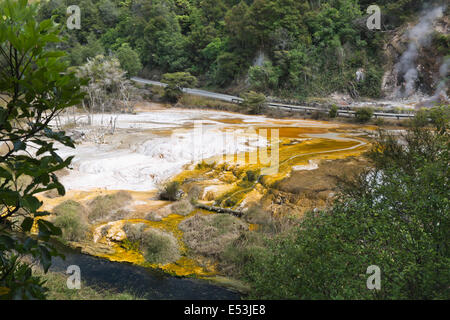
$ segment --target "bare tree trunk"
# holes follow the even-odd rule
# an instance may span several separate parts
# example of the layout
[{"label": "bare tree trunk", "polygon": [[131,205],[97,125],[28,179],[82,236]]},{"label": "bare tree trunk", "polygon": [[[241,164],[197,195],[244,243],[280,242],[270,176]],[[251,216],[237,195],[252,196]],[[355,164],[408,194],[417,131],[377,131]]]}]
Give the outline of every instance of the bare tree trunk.
[{"label": "bare tree trunk", "polygon": [[212,206],[208,206],[203,204],[197,204],[196,206],[197,208],[215,212],[219,213],[223,213],[230,214],[235,216],[240,217],[243,215],[243,212],[230,209],[226,208]]},{"label": "bare tree trunk", "polygon": [[84,101],[82,101],[82,105],[84,110],[87,114],[88,120],[88,125],[91,126],[92,124],[92,120],[91,107],[89,110],[87,109]]}]

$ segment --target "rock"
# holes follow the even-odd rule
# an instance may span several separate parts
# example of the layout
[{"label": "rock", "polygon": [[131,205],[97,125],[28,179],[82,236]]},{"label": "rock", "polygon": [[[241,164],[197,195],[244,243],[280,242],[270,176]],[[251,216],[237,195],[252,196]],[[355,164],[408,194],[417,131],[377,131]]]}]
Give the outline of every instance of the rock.
[{"label": "rock", "polygon": [[162,216],[154,212],[151,212],[149,213],[145,216],[145,220],[157,222],[162,221]]},{"label": "rock", "polygon": [[209,201],[213,201],[215,199],[215,195],[214,194],[212,191],[207,191],[205,195],[204,195],[202,200]]},{"label": "rock", "polygon": [[223,172],[219,175],[218,179],[221,181],[229,184],[235,182],[237,179],[232,172]]},{"label": "rock", "polygon": [[177,201],[178,200],[180,200],[184,195],[185,194],[183,190],[178,190],[176,194]]},{"label": "rock", "polygon": [[356,72],[355,78],[356,82],[359,82],[357,83],[364,81],[365,77],[365,72],[363,68],[359,68]]},{"label": "rock", "polygon": [[79,131],[75,130],[71,130],[71,131],[66,132],[67,136],[68,136],[73,139],[72,140],[76,141],[76,142],[81,140],[85,140],[86,137],[84,132]]},{"label": "rock", "polygon": [[126,237],[126,235],[124,231],[122,230],[114,230],[114,232],[112,233],[108,233],[108,239],[114,241],[123,241]]}]

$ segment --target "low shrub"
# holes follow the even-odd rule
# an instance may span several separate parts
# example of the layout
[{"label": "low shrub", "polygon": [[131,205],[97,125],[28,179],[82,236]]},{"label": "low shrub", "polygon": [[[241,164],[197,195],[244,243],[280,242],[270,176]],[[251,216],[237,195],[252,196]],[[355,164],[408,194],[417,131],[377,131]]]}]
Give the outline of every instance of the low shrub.
[{"label": "low shrub", "polygon": [[157,222],[162,220],[163,219],[161,215],[156,212],[150,212],[146,214],[144,218],[145,220]]},{"label": "low shrub", "polygon": [[53,212],[56,216],[53,221],[56,226],[62,229],[62,234],[61,238],[66,241],[76,241],[85,240],[88,229],[88,226],[86,222],[86,211],[85,207],[81,204],[75,201],[71,200],[67,200],[56,206],[53,210]]},{"label": "low shrub", "polygon": [[429,124],[428,115],[428,111],[425,109],[419,109],[421,110],[417,111],[413,119],[411,119],[411,125],[419,127],[424,127],[428,125]]},{"label": "low shrub", "polygon": [[272,218],[271,213],[265,210],[260,206],[256,205],[250,207],[245,213],[242,218],[249,223],[262,225],[266,225],[271,223],[272,222]]},{"label": "low shrub", "polygon": [[204,160],[203,160],[197,164],[196,167],[197,170],[209,169],[213,169],[216,165],[216,162],[209,163]]},{"label": "low shrub", "polygon": [[250,170],[246,171],[246,180],[252,182],[253,182],[257,181],[260,175],[260,171],[259,169],[257,170]]},{"label": "low shrub", "polygon": [[82,216],[78,213],[69,211],[62,213],[55,218],[53,222],[55,226],[61,228],[62,232],[62,239],[66,241],[80,241],[85,239],[88,228],[87,224],[83,220]]},{"label": "low shrub", "polygon": [[220,262],[219,266],[222,272],[234,277],[238,277],[245,274],[249,262],[253,263],[263,258],[262,256],[268,252],[266,248],[267,244],[266,237],[262,233],[246,231],[239,238],[229,243],[220,255]]},{"label": "low shrub", "polygon": [[416,112],[414,118],[410,121],[409,126],[416,127],[424,127],[430,125],[430,124],[437,128],[438,130],[444,128],[449,121],[450,117],[450,108],[447,104],[447,106],[436,106],[432,108],[427,109],[423,108]]},{"label": "low shrub", "polygon": [[197,201],[198,201],[202,194],[202,191],[200,187],[195,185],[191,187],[188,192],[188,198],[192,205],[195,205]]},{"label": "low shrub", "polygon": [[179,228],[184,232],[183,239],[187,246],[196,253],[202,254],[208,256],[217,256],[221,254],[230,243],[239,238],[242,233],[248,229],[248,225],[236,217],[226,214],[202,215],[198,214],[179,223]]},{"label": "low shrub", "polygon": [[249,113],[254,114],[260,114],[266,107],[266,98],[264,94],[251,91],[246,93],[242,94],[242,97],[244,100],[241,105],[243,108],[247,109]]},{"label": "low shrub", "polygon": [[429,116],[431,124],[438,130],[443,130],[448,129],[448,125],[450,121],[450,105],[446,104],[448,105],[442,105],[436,106],[430,109],[429,112]]},{"label": "low shrub", "polygon": [[127,237],[126,245],[130,248],[141,251],[148,263],[165,264],[173,262],[179,259],[180,257],[179,247],[176,238],[171,234],[155,228],[148,228],[145,224],[141,223],[137,224],[127,223],[122,228]]},{"label": "low shrub", "polygon": [[375,121],[375,125],[378,126],[385,126],[386,124],[386,122],[384,118],[377,118]]},{"label": "low shrub", "polygon": [[185,216],[189,214],[193,211],[194,208],[190,201],[186,199],[182,200],[181,200],[175,203],[171,206],[172,212],[179,215]]},{"label": "low shrub", "polygon": [[138,224],[126,222],[122,228],[126,235],[128,240],[132,242],[139,242],[141,239],[142,234],[147,226],[143,223],[136,223]]},{"label": "low shrub", "polygon": [[372,108],[368,107],[364,107],[356,110],[355,117],[357,122],[361,123],[365,123],[369,121],[372,118],[374,111]]},{"label": "low shrub", "polygon": [[237,111],[238,107],[236,104],[229,103],[222,101],[203,97],[186,94],[183,94],[181,98],[177,101],[182,107],[187,108],[185,107],[192,108],[205,108],[219,110],[233,111]]},{"label": "low shrub", "polygon": [[174,181],[166,184],[160,194],[160,198],[161,200],[172,201],[177,201],[180,197],[180,184],[178,181]]},{"label": "low shrub", "polygon": [[92,200],[88,205],[89,209],[88,218],[90,222],[94,222],[108,220],[116,220],[124,218],[127,213],[121,209],[132,199],[131,195],[127,192],[123,191],[120,191],[116,193],[103,196],[99,196]]},{"label": "low shrub", "polygon": [[328,114],[330,118],[336,118],[338,114],[338,107],[336,105],[332,105],[329,111],[329,114]]},{"label": "low shrub", "polygon": [[73,200],[67,200],[58,205],[53,209],[53,213],[58,216],[70,213],[81,215],[84,215],[86,211],[85,207],[81,204]]},{"label": "low shrub", "polygon": [[142,235],[141,242],[141,249],[146,260],[151,263],[164,264],[176,261],[180,258],[180,254],[176,238],[174,236],[157,229],[150,228],[145,231]]},{"label": "low shrub", "polygon": [[327,119],[328,115],[324,112],[320,111],[314,111],[311,115],[311,119],[316,120],[322,120]]}]

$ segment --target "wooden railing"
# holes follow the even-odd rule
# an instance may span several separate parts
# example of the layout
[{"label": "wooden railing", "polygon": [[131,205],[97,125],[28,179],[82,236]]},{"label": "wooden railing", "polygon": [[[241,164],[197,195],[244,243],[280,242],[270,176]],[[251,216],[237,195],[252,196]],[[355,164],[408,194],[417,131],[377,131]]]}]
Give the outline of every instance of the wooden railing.
[{"label": "wooden railing", "polygon": [[[207,97],[210,98],[229,102],[237,104],[241,104],[244,100],[243,98],[197,89],[183,88],[183,91],[189,94]],[[271,102],[267,102],[267,106],[271,108],[284,109],[292,111],[302,111],[308,113],[317,112],[321,112],[328,113],[329,109],[322,107],[303,106]],[[376,112],[372,115],[376,118],[395,118],[399,120],[401,119],[414,118],[414,113],[406,114],[388,113],[380,112]],[[349,108],[341,108],[337,110],[337,115],[341,116],[354,117],[357,111],[348,107]],[[131,80],[142,83],[159,86],[166,86],[166,84],[157,81],[153,81],[136,77],[132,77]]]}]

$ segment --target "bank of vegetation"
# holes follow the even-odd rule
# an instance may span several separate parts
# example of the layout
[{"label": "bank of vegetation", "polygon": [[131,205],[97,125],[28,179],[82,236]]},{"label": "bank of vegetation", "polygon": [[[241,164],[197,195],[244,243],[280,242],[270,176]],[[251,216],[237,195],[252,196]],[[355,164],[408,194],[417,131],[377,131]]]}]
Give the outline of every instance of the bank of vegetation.
[{"label": "bank of vegetation", "polygon": [[[435,117],[428,113],[409,122],[403,133],[380,131],[374,142],[372,150],[365,155],[365,169],[360,170],[352,169],[353,174],[338,177],[338,191],[327,208],[309,211],[303,216],[277,215],[261,206],[252,206],[238,218],[228,214],[204,216],[197,215],[182,222],[179,227],[184,233],[183,238],[191,254],[217,261],[217,269],[221,274],[245,282],[250,289],[248,297],[256,299],[449,299],[448,285],[450,273],[447,267],[450,261],[449,242],[450,219],[448,155],[450,110],[447,106],[430,112],[439,112],[439,116]],[[374,265],[381,269],[381,290],[369,290],[367,286],[367,268]],[[199,164],[196,170],[210,175],[215,172],[215,165]],[[274,193],[287,188],[285,181],[278,185],[273,185],[268,192]],[[215,199],[222,206],[234,206],[236,202],[228,203]],[[294,191],[296,186],[292,184],[292,196],[300,191]],[[187,189],[188,197],[195,193]],[[246,173],[236,175],[242,178]]]},{"label": "bank of vegetation", "polygon": [[[404,136],[393,136],[382,132],[369,156],[373,165],[351,182],[343,184],[338,198],[331,207],[323,211],[311,212],[287,230],[270,235],[266,233],[246,233],[224,252],[223,260],[237,267],[232,270],[251,285],[250,297],[260,299],[449,299],[448,285],[450,278],[448,267],[450,260],[449,242],[450,218],[448,157],[449,153],[448,118],[446,124],[433,130],[417,126],[411,127]],[[381,269],[381,290],[367,290],[367,267],[375,265]]]},{"label": "bank of vegetation", "polygon": [[50,272],[44,273],[42,270],[36,269],[35,274],[39,276],[43,282],[44,281],[43,287],[48,290],[47,297],[48,300],[139,300],[143,299],[135,294],[124,292],[120,292],[107,288],[103,288],[97,285],[89,285],[82,281],[81,281],[79,289],[68,289],[67,283],[68,275],[56,272]]}]

